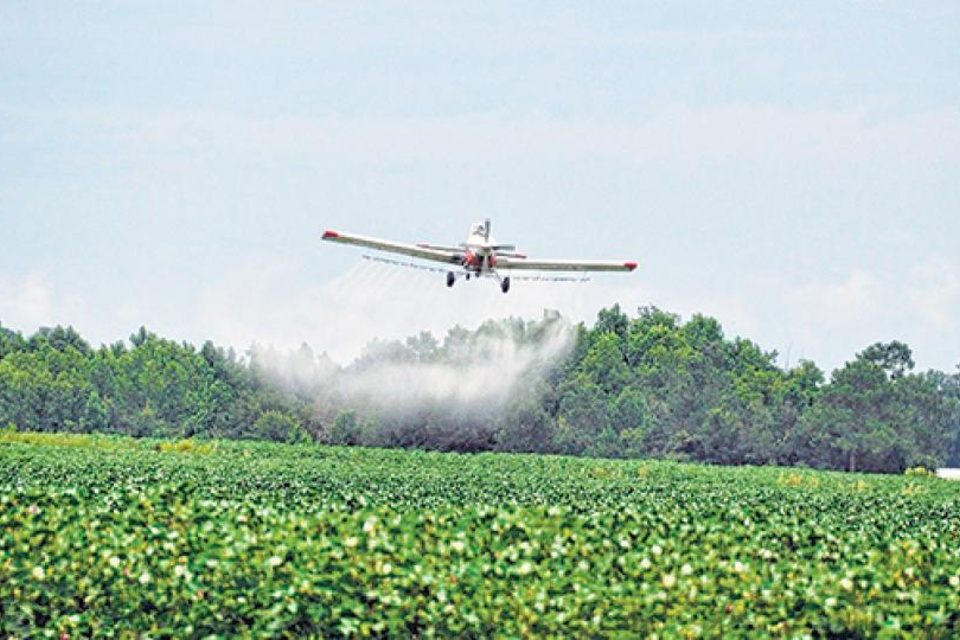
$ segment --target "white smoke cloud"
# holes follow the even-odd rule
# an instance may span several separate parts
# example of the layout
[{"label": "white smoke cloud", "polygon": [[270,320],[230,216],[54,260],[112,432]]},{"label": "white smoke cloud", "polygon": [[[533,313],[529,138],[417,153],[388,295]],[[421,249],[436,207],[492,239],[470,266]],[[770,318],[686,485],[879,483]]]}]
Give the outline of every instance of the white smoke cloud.
[{"label": "white smoke cloud", "polygon": [[576,331],[572,324],[557,314],[545,312],[542,320],[535,322],[518,319],[487,323],[474,332],[455,326],[441,342],[426,331],[405,342],[376,340],[370,343],[361,356],[346,368],[336,364],[324,354],[317,358],[305,344],[299,351],[283,353],[273,348],[255,348],[252,355],[259,368],[278,383],[303,395],[309,395],[321,406],[333,405],[381,415],[404,415],[429,409],[434,414],[453,415],[474,412],[488,416],[506,406],[520,393],[536,393],[537,381],[568,353],[574,342]]},{"label": "white smoke cloud", "polygon": [[375,405],[382,409],[410,409],[423,402],[451,404],[461,407],[467,405],[502,405],[510,400],[515,392],[528,388],[528,384],[570,351],[575,333],[572,326],[566,320],[547,321],[544,335],[531,342],[516,334],[499,330],[492,333],[478,332],[473,339],[455,346],[449,360],[443,361],[374,363],[369,367],[360,366],[346,370],[337,387],[338,392],[350,400]]}]

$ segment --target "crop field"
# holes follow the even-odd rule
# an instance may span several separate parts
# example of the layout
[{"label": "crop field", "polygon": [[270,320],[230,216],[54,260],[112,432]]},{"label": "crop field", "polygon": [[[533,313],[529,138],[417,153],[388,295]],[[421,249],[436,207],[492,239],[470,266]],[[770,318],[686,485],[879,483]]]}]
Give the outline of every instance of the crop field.
[{"label": "crop field", "polygon": [[0,437],[0,637],[202,637],[210,634],[244,636],[513,637],[960,637],[960,483],[924,476],[860,476],[774,468],[719,468],[647,461],[610,461],[522,455],[466,455],[236,442],[173,442],[4,432]]}]

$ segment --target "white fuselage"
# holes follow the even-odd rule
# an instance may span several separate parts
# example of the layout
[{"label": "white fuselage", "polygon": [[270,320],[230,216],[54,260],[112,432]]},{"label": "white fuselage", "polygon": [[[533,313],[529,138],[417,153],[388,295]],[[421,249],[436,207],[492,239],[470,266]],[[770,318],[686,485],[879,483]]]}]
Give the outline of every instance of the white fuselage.
[{"label": "white fuselage", "polygon": [[463,264],[464,268],[474,273],[481,274],[490,272],[496,263],[496,257],[494,251],[495,242],[489,233],[489,223],[478,222],[471,225],[470,231],[464,244],[465,254]]}]

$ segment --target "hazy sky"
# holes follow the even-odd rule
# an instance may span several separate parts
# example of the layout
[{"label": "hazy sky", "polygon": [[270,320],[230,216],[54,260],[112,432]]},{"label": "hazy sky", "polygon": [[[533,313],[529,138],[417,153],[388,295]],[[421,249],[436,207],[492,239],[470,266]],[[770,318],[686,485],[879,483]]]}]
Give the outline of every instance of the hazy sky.
[{"label": "hazy sky", "polygon": [[[253,343],[312,347],[346,363],[372,338],[403,338],[426,328],[442,339],[448,328],[510,315],[537,318],[546,307],[591,324],[598,309],[618,302],[629,313],[649,304],[684,315],[703,312],[721,320],[727,333],[753,339],[787,365],[810,358],[829,371],[875,341],[903,340],[913,348],[919,367],[953,371],[960,360],[960,3],[954,2],[381,2],[11,2],[0,2],[0,324],[30,334],[42,325],[70,324],[95,344],[125,339],[141,325],[172,339],[246,347]],[[363,261],[362,250],[319,242],[325,227],[410,241],[461,242],[472,221],[492,217],[495,236],[535,256],[630,259],[641,263],[634,274],[599,275],[587,284],[516,283],[505,297],[492,281],[445,286],[442,275]]]}]

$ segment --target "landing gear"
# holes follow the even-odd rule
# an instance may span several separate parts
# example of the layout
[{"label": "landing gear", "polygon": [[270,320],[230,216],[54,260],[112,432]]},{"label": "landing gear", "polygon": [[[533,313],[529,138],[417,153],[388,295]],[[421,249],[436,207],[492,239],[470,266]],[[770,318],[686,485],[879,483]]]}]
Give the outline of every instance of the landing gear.
[{"label": "landing gear", "polygon": [[498,282],[503,293],[507,293],[510,288],[510,277],[502,277],[493,270],[488,273],[474,272],[456,273],[452,271],[447,272],[446,279],[446,283],[448,287],[452,287],[460,276],[469,281],[472,278],[478,281],[485,275],[495,278]]}]

